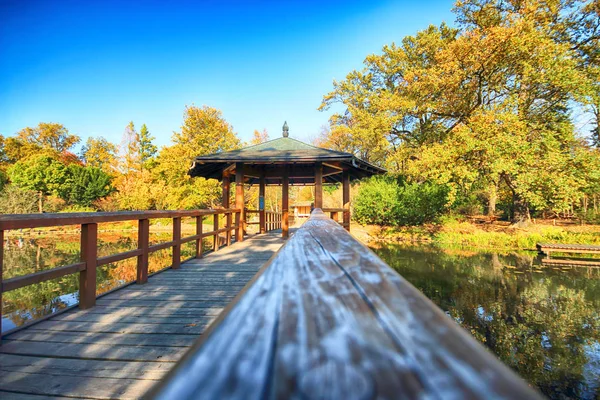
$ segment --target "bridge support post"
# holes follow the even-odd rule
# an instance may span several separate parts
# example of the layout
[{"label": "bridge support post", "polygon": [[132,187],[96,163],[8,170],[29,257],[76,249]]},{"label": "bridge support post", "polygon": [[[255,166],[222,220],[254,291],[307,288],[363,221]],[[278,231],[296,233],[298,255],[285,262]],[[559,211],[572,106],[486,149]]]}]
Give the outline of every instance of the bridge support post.
[{"label": "bridge support post", "polygon": [[3,258],[4,248],[4,231],[0,229],[0,345],[1,347],[1,343],[2,321],[2,295],[3,289],[2,291],[3,271],[3,262],[4,256]]},{"label": "bridge support post", "polygon": [[265,205],[265,189],[266,183],[264,170],[260,173],[259,192],[259,232],[262,234],[266,233]]},{"label": "bridge support post", "polygon": [[95,306],[96,300],[96,278],[97,256],[97,223],[81,224],[81,261],[86,263],[85,270],[81,271],[79,277],[79,309],[87,309]]},{"label": "bridge support post", "polygon": [[342,176],[343,210],[344,208],[343,215],[343,225],[346,230],[350,232],[350,176],[348,170],[344,170]]},{"label": "bridge support post", "polygon": [[289,167],[285,165],[284,172],[282,182],[282,219],[281,223],[282,229],[282,236],[285,240],[289,237]]},{"label": "bridge support post", "polygon": [[315,165],[315,189],[314,208],[323,209],[323,195],[322,191],[323,171],[323,167],[321,162],[317,162]]},{"label": "bridge support post", "polygon": [[245,165],[242,163],[236,163],[236,209],[240,209],[240,213],[236,213],[236,242],[243,242],[244,229],[243,222],[245,218],[244,213],[244,173],[243,169]]}]

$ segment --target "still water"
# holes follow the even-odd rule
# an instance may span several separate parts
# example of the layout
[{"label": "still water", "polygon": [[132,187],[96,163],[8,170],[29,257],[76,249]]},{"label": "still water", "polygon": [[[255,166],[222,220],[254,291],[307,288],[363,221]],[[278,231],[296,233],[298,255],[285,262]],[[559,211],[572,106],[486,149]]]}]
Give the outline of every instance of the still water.
[{"label": "still water", "polygon": [[[575,398],[594,399],[600,396],[600,268],[575,267],[553,268],[540,266],[534,253],[503,253],[444,249],[433,247],[410,247],[388,244],[374,249],[382,258],[525,379],[550,397],[558,399]],[[79,235],[9,237],[4,243],[4,279],[73,263],[79,261]],[[8,292],[3,295],[3,332],[10,329],[77,303],[78,276],[72,275]],[[97,290],[99,294],[135,280],[136,258],[98,268]],[[137,246],[137,237],[121,233],[99,233],[99,257],[133,249]],[[171,264],[170,250],[163,250],[150,256],[150,271],[156,271]],[[151,233],[151,244],[170,240],[170,233]],[[182,248],[182,259],[191,257],[194,245],[192,241]]]},{"label": "still water", "polygon": [[388,244],[374,250],[379,256],[441,308],[523,378],[538,388],[548,397],[558,399],[572,398],[595,399],[600,397],[600,269],[584,267],[553,268],[540,265],[534,253],[502,253],[444,249],[433,247],[410,247]]}]

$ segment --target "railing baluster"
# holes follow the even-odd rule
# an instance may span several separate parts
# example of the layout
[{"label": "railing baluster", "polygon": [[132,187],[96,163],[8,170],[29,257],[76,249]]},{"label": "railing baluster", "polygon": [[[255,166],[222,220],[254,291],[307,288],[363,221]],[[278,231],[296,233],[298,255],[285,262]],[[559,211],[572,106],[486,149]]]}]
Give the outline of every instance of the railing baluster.
[{"label": "railing baluster", "polygon": [[218,251],[219,247],[219,236],[217,230],[218,232],[219,226],[219,215],[220,214],[216,213],[214,214],[213,227],[214,232],[213,238],[214,236],[213,245],[213,251]]},{"label": "railing baluster", "polygon": [[231,232],[232,216],[231,211],[230,211],[226,213],[226,225],[227,229],[226,236],[226,245],[229,246],[231,245],[231,236],[232,238]]},{"label": "railing baluster", "polygon": [[85,270],[80,272],[79,281],[79,307],[82,309],[87,309],[95,306],[96,300],[96,277],[97,255],[97,223],[81,224],[81,244],[80,251],[81,261],[86,263]]},{"label": "railing baluster", "polygon": [[142,250],[142,254],[137,257],[137,284],[143,284],[148,281],[149,248],[149,219],[139,219],[138,222],[138,249]]},{"label": "railing baluster", "polygon": [[[196,239],[196,258],[202,258],[203,254],[203,238],[201,237],[198,239]],[[203,216],[201,215],[196,217],[196,234],[198,235],[202,235],[203,231],[203,224],[202,226]]]},{"label": "railing baluster", "polygon": [[241,212],[237,211],[235,214],[235,218],[236,236],[236,242],[244,241],[242,235],[243,237],[242,229],[240,229],[241,219]]},{"label": "railing baluster", "polygon": [[175,242],[172,248],[172,269],[177,269],[180,267],[181,259],[181,217],[174,217],[173,220],[173,241]]}]

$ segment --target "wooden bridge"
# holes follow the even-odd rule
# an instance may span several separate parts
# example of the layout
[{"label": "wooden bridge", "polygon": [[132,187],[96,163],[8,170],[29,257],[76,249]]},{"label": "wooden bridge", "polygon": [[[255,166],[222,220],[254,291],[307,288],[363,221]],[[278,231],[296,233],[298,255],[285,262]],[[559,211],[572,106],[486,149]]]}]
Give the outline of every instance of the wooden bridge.
[{"label": "wooden bridge", "polygon": [[[287,241],[276,231],[232,241],[231,233],[242,224],[241,209],[217,210],[167,211],[128,213],[51,214],[42,216],[0,217],[0,239],[6,229],[81,224],[81,262],[34,274],[0,281],[3,292],[72,273],[80,274],[80,306],[4,335],[0,349],[0,395],[1,399],[85,398],[102,399],[143,397],[167,399],[218,398],[317,398],[321,399],[416,398],[539,398],[537,394],[445,314],[332,219],[317,209],[309,220]],[[97,258],[97,223],[127,220],[138,220],[138,249],[119,254]],[[129,257],[137,257],[137,281],[95,299],[95,268]],[[150,247],[148,239],[150,218],[173,218],[173,240]],[[163,248],[172,248],[173,262],[170,268],[148,277],[148,254]],[[181,238],[181,218],[196,218],[197,234]],[[181,244],[196,241],[195,258],[181,262]],[[213,216],[213,231],[202,233],[202,219]],[[202,239],[212,237],[212,252],[203,252]]]}]

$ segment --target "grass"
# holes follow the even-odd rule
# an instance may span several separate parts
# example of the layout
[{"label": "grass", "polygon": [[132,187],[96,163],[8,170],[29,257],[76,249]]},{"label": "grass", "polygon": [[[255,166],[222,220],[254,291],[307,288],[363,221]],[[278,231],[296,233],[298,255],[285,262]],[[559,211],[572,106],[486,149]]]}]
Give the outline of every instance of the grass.
[{"label": "grass", "polygon": [[462,218],[452,217],[445,217],[439,223],[420,226],[413,226],[396,228],[386,227],[367,227],[363,228],[373,240],[393,241],[414,243],[419,242],[431,242],[442,245],[457,245],[469,247],[512,249],[519,250],[535,250],[536,243],[544,242],[548,243],[579,244],[600,245],[600,225],[576,225],[554,226],[550,223],[541,222],[515,226],[503,222],[487,223],[479,223]]}]

